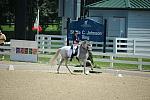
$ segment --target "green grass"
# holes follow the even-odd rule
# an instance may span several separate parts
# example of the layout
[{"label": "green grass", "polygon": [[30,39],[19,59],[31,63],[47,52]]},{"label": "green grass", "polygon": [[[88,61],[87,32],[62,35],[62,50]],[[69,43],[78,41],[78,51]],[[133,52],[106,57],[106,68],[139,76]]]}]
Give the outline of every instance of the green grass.
[{"label": "green grass", "polygon": [[150,70],[150,65],[143,65],[143,70]]},{"label": "green grass", "polygon": [[6,61],[10,61],[10,56],[8,55],[4,55],[4,59],[2,59],[3,54],[2,56],[0,53],[0,60]]},{"label": "green grass", "polygon": [[146,62],[150,62],[150,57],[149,59],[147,58],[143,58],[145,59],[141,59]]},{"label": "green grass", "polygon": [[62,45],[64,43],[58,42],[52,42],[51,45]]},{"label": "green grass", "polygon": [[45,64],[49,62],[50,58],[46,57],[39,57],[38,59],[38,63],[42,63]]},{"label": "green grass", "polygon": [[11,26],[7,25],[1,25],[2,30],[5,31],[14,31],[14,27],[16,26],[13,25],[9,25]]},{"label": "green grass", "polygon": [[123,64],[115,63],[114,65],[115,67],[113,68],[117,69],[128,70],[126,69],[131,70],[137,70],[138,68],[138,66],[133,64]]},{"label": "green grass", "polygon": [[47,31],[58,31],[59,27],[59,25],[48,25],[48,27],[44,30]]},{"label": "green grass", "polygon": [[133,58],[121,57],[117,57],[113,59],[116,60],[120,60],[133,61],[137,61],[138,59],[137,58]]},{"label": "green grass", "polygon": [[[48,27],[43,31],[59,31],[59,24],[56,24],[52,25],[48,25]],[[15,25],[1,25],[2,30],[5,31],[14,31],[15,27]]]},{"label": "green grass", "polygon": [[110,64],[107,62],[94,62],[96,68],[108,68]]},{"label": "green grass", "polygon": [[[113,68],[116,69],[120,69],[124,70],[129,69],[137,69],[137,65],[129,64],[124,64],[114,63],[113,67],[114,66]],[[110,64],[109,62],[93,62],[95,63],[97,68],[109,68]],[[150,71],[150,66],[149,69]]]}]

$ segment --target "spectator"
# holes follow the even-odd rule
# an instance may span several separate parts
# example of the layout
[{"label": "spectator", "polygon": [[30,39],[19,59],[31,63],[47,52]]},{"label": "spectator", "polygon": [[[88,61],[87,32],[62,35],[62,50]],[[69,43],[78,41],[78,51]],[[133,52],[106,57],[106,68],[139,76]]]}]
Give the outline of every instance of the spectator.
[{"label": "spectator", "polygon": [[[6,38],[5,33],[4,35],[0,29],[0,46],[3,46],[5,41],[6,41]],[[3,52],[5,50],[1,48],[0,47],[0,52]],[[4,59],[4,55],[3,54],[2,59]]]},{"label": "spectator", "polygon": [[[5,33],[4,35],[0,29],[0,46],[3,46],[5,41],[6,41],[6,38]],[[0,50],[1,51],[3,51],[3,49]]]}]

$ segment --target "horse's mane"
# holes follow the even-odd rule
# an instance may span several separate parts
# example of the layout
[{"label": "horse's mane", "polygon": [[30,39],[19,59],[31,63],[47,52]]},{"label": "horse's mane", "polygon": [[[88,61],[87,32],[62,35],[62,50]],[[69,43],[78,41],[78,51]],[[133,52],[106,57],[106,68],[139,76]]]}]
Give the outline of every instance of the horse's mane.
[{"label": "horse's mane", "polygon": [[80,45],[82,47],[86,49],[88,49],[89,42],[85,40],[86,41],[82,41]]},{"label": "horse's mane", "polygon": [[82,41],[84,42],[81,42],[79,49],[79,54],[78,55],[79,59],[83,59],[82,60],[86,59],[89,54],[88,55],[89,52],[88,47],[89,43],[86,41]]}]

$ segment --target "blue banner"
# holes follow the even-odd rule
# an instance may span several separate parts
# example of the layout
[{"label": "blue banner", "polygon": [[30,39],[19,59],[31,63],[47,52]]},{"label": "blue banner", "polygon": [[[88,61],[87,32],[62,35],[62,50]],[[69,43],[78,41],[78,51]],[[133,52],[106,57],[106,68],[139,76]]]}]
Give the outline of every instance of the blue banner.
[{"label": "blue banner", "polygon": [[70,31],[68,35],[68,39],[71,40],[73,39],[73,35],[74,31],[78,31],[79,32],[78,35],[80,40],[85,40],[99,42],[103,42],[104,40],[104,30],[103,25],[95,21],[88,19],[80,19],[82,20],[74,21],[73,21],[70,23],[69,30]]}]

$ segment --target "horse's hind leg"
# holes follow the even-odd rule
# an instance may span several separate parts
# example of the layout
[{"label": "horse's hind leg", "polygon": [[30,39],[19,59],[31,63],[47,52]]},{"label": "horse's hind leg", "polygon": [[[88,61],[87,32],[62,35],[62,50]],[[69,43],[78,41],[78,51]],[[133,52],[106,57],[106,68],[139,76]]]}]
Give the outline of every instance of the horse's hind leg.
[{"label": "horse's hind leg", "polygon": [[75,58],[79,61],[77,62],[80,62],[78,57]]},{"label": "horse's hind leg", "polygon": [[73,74],[69,68],[67,64],[68,62],[68,58],[66,58],[66,60],[65,65],[71,74]]},{"label": "horse's hind leg", "polygon": [[91,66],[91,70],[93,70],[93,65],[91,61],[89,60],[87,60],[88,64],[89,62]]},{"label": "horse's hind leg", "polygon": [[61,59],[60,63],[59,64],[57,69],[57,73],[59,73],[60,66],[61,66],[64,60],[65,59]]}]

